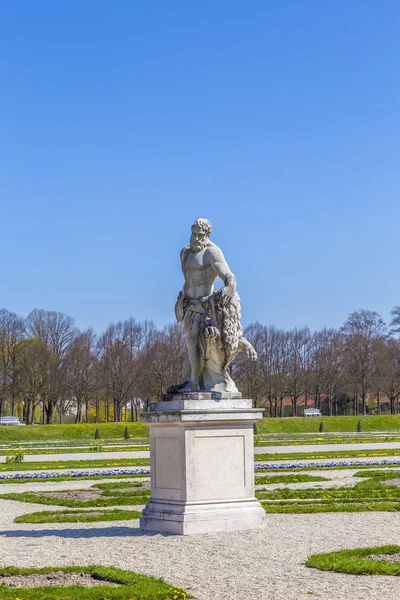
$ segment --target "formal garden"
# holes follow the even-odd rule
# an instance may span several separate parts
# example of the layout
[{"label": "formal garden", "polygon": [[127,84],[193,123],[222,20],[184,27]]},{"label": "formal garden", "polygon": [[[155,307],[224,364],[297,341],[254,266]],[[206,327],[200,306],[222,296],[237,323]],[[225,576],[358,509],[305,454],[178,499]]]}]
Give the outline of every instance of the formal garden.
[{"label": "formal garden", "polygon": [[[148,456],[135,457],[135,452],[148,451],[148,429],[140,424],[128,429],[114,424],[105,425],[103,429],[87,425],[54,426],[53,436],[48,436],[49,427],[5,427],[0,430],[1,452],[9,460],[0,466],[0,493],[1,521],[0,544],[14,556],[0,572],[0,598],[7,600],[60,599],[99,600],[114,599],[135,600],[195,598],[209,600],[213,585],[216,597],[230,599],[234,590],[237,598],[245,598],[241,585],[252,590],[252,598],[261,598],[261,585],[271,584],[271,576],[253,578],[263,563],[262,553],[272,553],[275,568],[272,580],[277,590],[283,589],[288,567],[297,590],[302,589],[305,597],[318,597],[318,590],[339,590],[346,586],[346,578],[380,576],[379,583],[359,583],[351,598],[363,598],[370,588],[384,590],[386,599],[396,598],[393,583],[400,572],[400,547],[395,543],[398,539],[400,502],[400,457],[398,449],[379,446],[397,440],[400,436],[393,423],[384,422],[382,429],[369,429],[368,419],[359,432],[355,421],[341,425],[347,431],[341,432],[334,421],[327,432],[316,419],[297,419],[290,428],[290,419],[285,419],[285,431],[277,418],[274,432],[268,420],[262,421],[256,434],[255,493],[267,514],[267,525],[261,530],[183,537],[141,534],[138,521],[150,495],[150,472]],[[212,560],[221,565],[231,578],[224,589]],[[249,573],[238,578],[232,567],[245,559]],[[321,445],[339,445],[344,443],[353,445],[351,450],[318,450]],[[87,458],[63,460],[62,455],[73,452],[87,451]],[[108,457],[117,447],[133,453],[129,458]],[[199,552],[197,571],[187,563]],[[91,447],[104,454],[102,459],[92,456]],[[287,598],[303,598],[288,589]],[[373,443],[376,449],[366,451],[362,446]],[[47,454],[46,460],[35,460],[35,455]],[[273,453],[264,453],[263,448],[272,448]],[[290,451],[296,444],[300,452]]]}]

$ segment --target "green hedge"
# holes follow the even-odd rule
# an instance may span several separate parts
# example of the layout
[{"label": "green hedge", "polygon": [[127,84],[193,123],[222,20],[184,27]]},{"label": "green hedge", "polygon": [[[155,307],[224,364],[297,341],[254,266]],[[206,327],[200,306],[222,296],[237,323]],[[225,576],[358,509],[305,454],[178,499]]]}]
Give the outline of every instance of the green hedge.
[{"label": "green hedge", "polygon": [[318,433],[322,421],[324,432],[356,432],[360,420],[363,432],[372,431],[400,431],[400,415],[383,415],[379,416],[371,415],[369,416],[348,416],[326,417],[304,417],[266,418],[256,424],[256,434],[283,433]]},{"label": "green hedge", "polygon": [[81,424],[64,424],[17,426],[11,426],[9,425],[0,427],[0,442],[44,441],[49,440],[94,440],[96,429],[99,429],[101,439],[124,439],[125,428],[127,427],[131,438],[148,438],[149,434],[148,426],[142,422],[125,423]]}]

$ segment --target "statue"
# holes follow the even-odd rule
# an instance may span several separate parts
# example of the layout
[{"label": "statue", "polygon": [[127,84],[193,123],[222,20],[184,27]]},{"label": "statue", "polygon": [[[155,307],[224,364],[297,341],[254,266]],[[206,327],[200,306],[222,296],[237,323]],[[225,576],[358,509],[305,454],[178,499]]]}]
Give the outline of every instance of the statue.
[{"label": "statue", "polygon": [[[239,351],[245,352],[249,358],[255,360],[257,355],[251,343],[243,337],[240,321],[240,299],[236,289],[236,280],[228,265],[220,248],[209,239],[212,231],[211,223],[205,219],[198,219],[192,226],[190,245],[182,249],[181,256],[182,269],[185,281],[183,288],[178,297],[175,307],[176,318],[182,325],[188,353],[183,366],[183,379],[181,384],[170,386],[167,393],[210,391],[237,393],[237,388],[228,371],[228,367]],[[214,291],[214,283],[219,276],[225,284],[220,290]]]}]

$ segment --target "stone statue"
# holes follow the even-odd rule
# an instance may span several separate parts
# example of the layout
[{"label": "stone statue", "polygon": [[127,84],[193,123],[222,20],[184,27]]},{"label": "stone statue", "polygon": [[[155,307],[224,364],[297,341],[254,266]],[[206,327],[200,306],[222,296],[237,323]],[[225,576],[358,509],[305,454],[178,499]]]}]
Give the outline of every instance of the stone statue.
[{"label": "stone statue", "polygon": [[[248,357],[255,360],[257,355],[252,345],[242,335],[240,320],[240,299],[236,289],[236,280],[228,265],[220,248],[209,239],[212,231],[211,223],[205,219],[198,219],[192,226],[190,245],[182,249],[181,260],[185,282],[175,306],[176,319],[182,323],[188,354],[184,363],[182,383],[169,388],[168,393],[211,391],[235,393],[239,392],[228,371],[228,367],[238,352],[244,351]],[[214,292],[214,283],[219,276],[224,282],[223,288]]]}]

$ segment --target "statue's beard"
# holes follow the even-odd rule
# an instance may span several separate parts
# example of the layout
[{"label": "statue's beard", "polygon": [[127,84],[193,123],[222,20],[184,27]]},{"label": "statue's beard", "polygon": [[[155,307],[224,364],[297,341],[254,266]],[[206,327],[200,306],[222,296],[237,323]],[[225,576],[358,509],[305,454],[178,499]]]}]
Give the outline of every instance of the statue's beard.
[{"label": "statue's beard", "polygon": [[198,241],[193,244],[190,245],[192,251],[195,252],[199,252],[205,248],[208,244],[208,238],[206,238],[202,241]]}]

